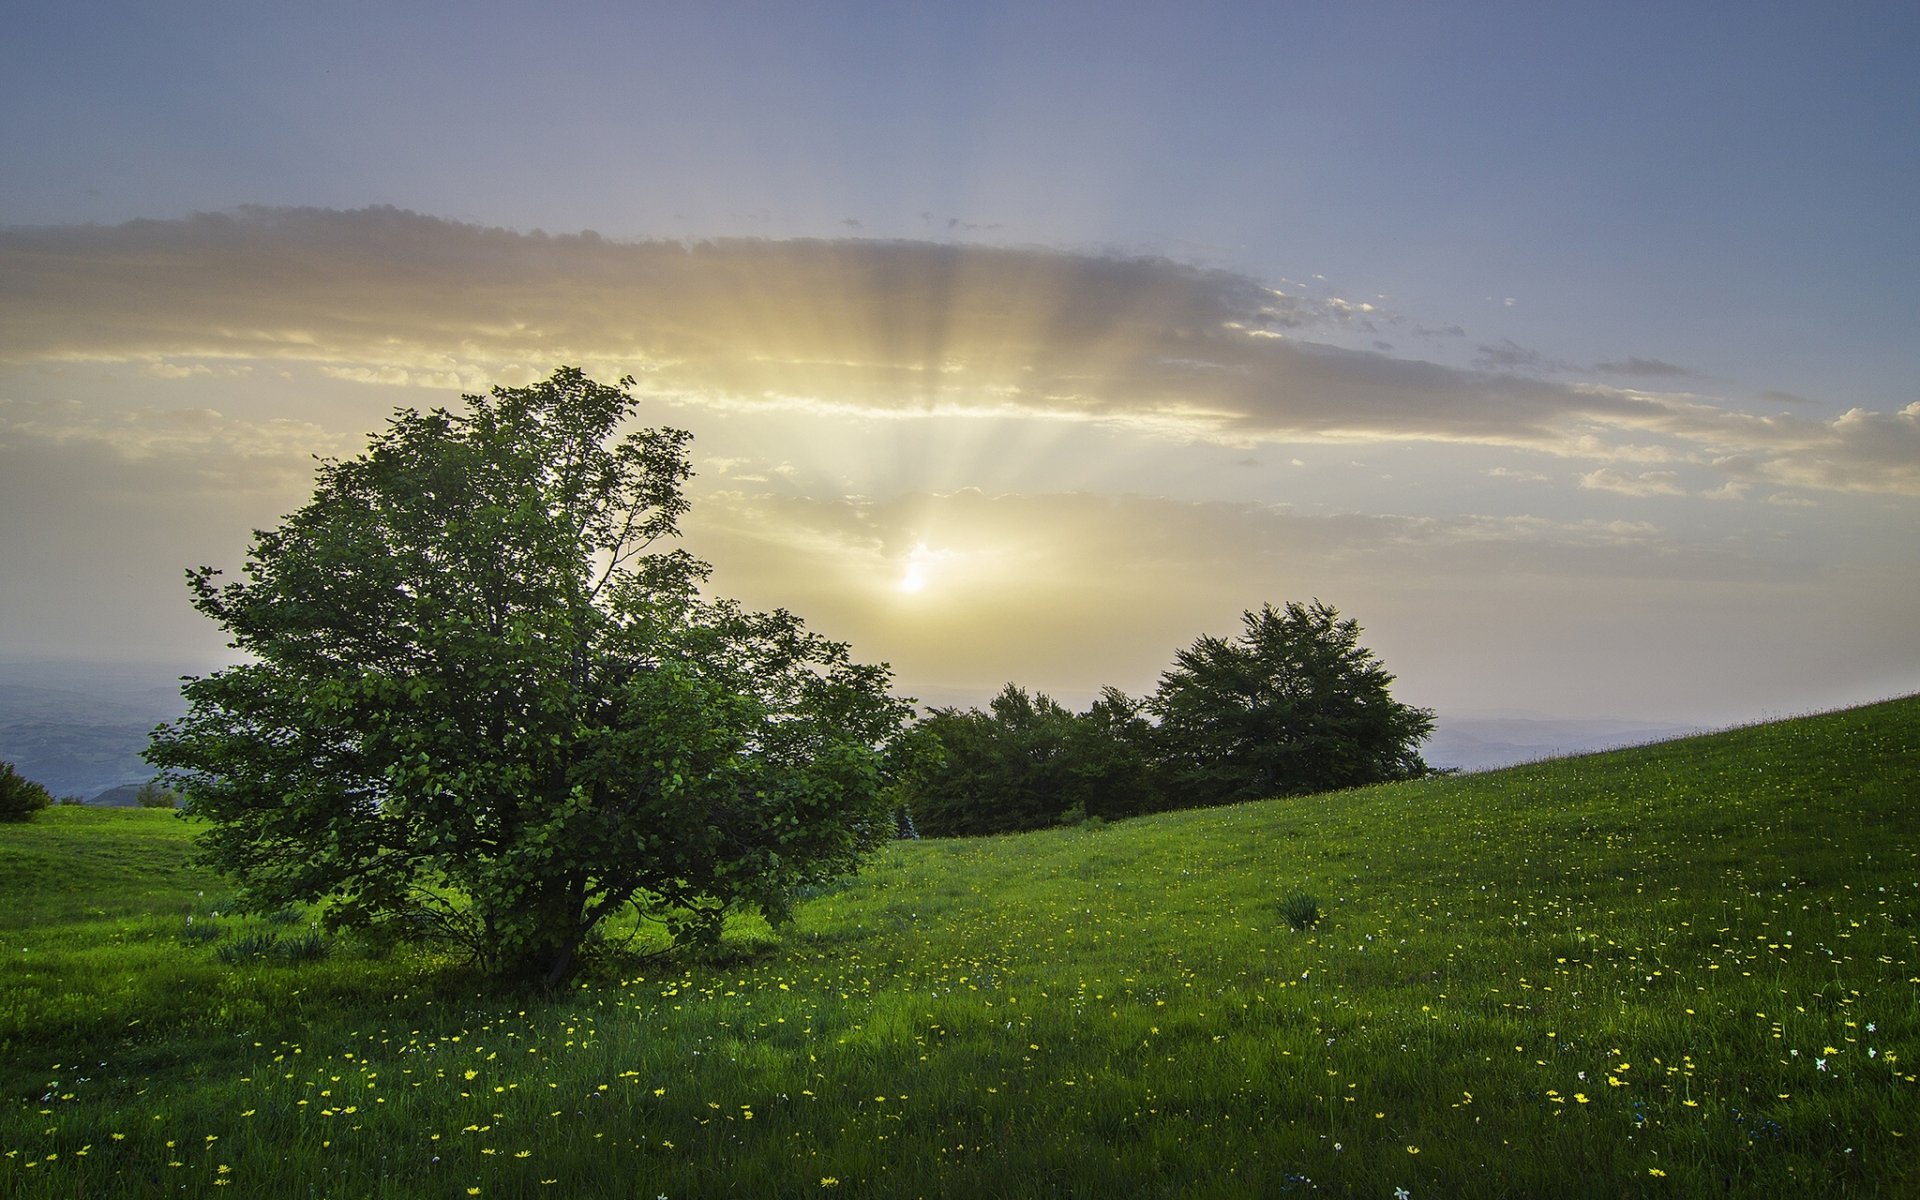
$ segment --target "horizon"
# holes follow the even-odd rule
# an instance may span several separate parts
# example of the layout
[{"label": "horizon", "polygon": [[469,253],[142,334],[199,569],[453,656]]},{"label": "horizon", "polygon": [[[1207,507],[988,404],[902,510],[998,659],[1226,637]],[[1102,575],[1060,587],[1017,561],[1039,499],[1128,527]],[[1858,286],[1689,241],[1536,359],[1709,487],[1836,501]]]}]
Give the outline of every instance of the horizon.
[{"label": "horizon", "polygon": [[681,546],[714,564],[713,590],[756,608],[787,607],[865,660],[891,662],[898,694],[976,706],[1009,681],[1080,708],[1105,684],[1142,694],[1182,649],[1266,602],[1323,599],[1360,623],[1404,702],[1456,717],[1732,725],[1920,692],[1920,284],[1903,265],[1920,259],[1920,163],[1900,153],[1920,119],[1906,64],[1920,44],[1920,11],[1894,4],[1816,15],[1782,4],[1712,10],[1283,12],[1232,4],[1089,20],[1077,5],[635,14],[564,4],[548,20],[429,7],[364,15],[113,6],[114,21],[35,13],[0,52],[0,148],[13,165],[0,204],[0,659],[221,665],[224,636],[187,604],[188,567],[238,568],[252,539],[312,496],[314,458],[356,455],[395,407],[429,408],[576,364],[604,382],[632,373],[642,423],[690,429],[695,473]]}]

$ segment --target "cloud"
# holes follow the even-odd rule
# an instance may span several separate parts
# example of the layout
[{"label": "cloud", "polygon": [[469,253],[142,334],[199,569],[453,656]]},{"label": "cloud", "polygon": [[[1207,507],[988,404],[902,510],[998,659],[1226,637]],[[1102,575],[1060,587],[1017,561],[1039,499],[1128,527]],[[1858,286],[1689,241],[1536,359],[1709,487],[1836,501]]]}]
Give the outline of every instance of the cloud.
[{"label": "cloud", "polygon": [[344,438],[308,421],[286,419],[248,420],[207,408],[139,408],[105,411],[73,401],[0,399],[0,462],[17,464],[75,454],[91,464],[83,473],[89,486],[113,488],[116,481],[144,480],[143,488],[152,494],[178,492],[287,494],[311,481],[315,455],[337,455],[357,449],[360,440]]},{"label": "cloud", "polygon": [[1516,470],[1502,466],[1486,469],[1483,473],[1487,476],[1492,478],[1513,480],[1523,482],[1548,482],[1548,476],[1538,472]]},{"label": "cloud", "polygon": [[1680,485],[1678,473],[1671,471],[1626,472],[1605,466],[1581,477],[1581,487],[1609,491],[1631,496],[1678,496],[1686,494],[1686,489]]},{"label": "cloud", "polygon": [[186,366],[159,361],[147,365],[144,369],[146,373],[158,378],[173,379],[180,379],[211,375],[213,370],[202,362]]},{"label": "cloud", "polygon": [[[569,362],[608,378],[632,372],[645,394],[733,411],[776,409],[898,420],[938,415],[1096,424],[1168,439],[1246,446],[1278,442],[1450,443],[1528,449],[1599,463],[1672,460],[1739,482],[1920,495],[1914,414],[1854,411],[1829,421],[1751,416],[1710,399],[1535,377],[1567,369],[1509,341],[1482,347],[1481,371],[1319,343],[1315,334],[1368,328],[1383,317],[1369,304],[1269,288],[1242,274],[1155,259],[946,243],[827,240],[610,241],[595,235],[523,234],[378,207],[370,210],[259,209],[115,226],[0,229],[0,365],[132,361],[174,373],[221,365],[300,364],[345,381],[474,390],[490,382],[523,382]],[[1644,376],[1671,366],[1654,359],[1624,359]]]},{"label": "cloud", "polygon": [[1485,370],[1537,370],[1547,365],[1538,351],[1520,346],[1509,339],[1502,339],[1498,345],[1480,344],[1474,363]]},{"label": "cloud", "polygon": [[1658,359],[1630,357],[1623,360],[1597,363],[1594,370],[1611,374],[1650,378],[1683,378],[1696,376],[1696,371]]}]

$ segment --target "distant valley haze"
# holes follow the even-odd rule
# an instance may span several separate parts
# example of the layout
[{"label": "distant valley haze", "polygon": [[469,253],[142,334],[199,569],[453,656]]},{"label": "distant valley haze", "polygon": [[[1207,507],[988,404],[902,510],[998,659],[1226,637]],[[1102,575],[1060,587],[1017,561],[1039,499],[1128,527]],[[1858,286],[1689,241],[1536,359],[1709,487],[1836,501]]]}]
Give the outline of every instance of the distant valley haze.
[{"label": "distant valley haze", "polygon": [[695,472],[681,546],[715,565],[714,589],[755,608],[788,607],[928,704],[982,704],[1009,680],[1081,708],[1106,684],[1140,695],[1196,636],[1233,634],[1245,609],[1319,597],[1360,622],[1404,701],[1438,711],[1430,761],[1473,768],[1920,692],[1920,156],[1914,5],[1746,6],[898,6],[467,9],[429,4],[347,14],[266,6],[36,8],[0,45],[0,755],[59,792],[89,793],[137,777],[139,731],[180,711],[169,679],[231,661],[220,631],[188,606],[187,567],[240,568],[251,538],[311,497],[317,458],[353,456],[393,413],[579,366],[604,382],[632,375],[642,423],[689,429]]}]

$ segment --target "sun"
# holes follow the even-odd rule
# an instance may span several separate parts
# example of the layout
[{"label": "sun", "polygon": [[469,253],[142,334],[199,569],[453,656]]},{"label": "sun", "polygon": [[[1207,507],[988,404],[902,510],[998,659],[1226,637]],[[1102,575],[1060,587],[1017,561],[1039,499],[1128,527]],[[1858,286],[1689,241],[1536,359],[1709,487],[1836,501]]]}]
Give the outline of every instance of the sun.
[{"label": "sun", "polygon": [[925,542],[919,542],[908,555],[903,571],[895,586],[898,591],[904,594],[916,594],[924,591],[931,580],[933,563],[937,555],[929,550]]}]

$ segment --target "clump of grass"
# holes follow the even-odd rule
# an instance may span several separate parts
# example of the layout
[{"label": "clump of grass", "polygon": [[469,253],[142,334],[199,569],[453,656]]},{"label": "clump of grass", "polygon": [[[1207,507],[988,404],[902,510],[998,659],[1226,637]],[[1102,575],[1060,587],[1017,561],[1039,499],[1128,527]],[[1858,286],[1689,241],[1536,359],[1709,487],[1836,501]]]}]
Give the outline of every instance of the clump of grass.
[{"label": "clump of grass", "polygon": [[1303,931],[1315,925],[1322,915],[1317,898],[1303,891],[1295,891],[1281,901],[1280,912],[1289,927],[1296,931]]},{"label": "clump of grass", "polygon": [[327,957],[331,949],[328,939],[316,929],[280,938],[274,948],[274,953],[290,963],[298,963],[318,961]]},{"label": "clump of grass", "polygon": [[218,939],[223,934],[223,929],[218,923],[210,919],[203,919],[196,921],[193,915],[189,914],[185,919],[180,932],[180,939],[187,944],[204,944]]},{"label": "clump of grass", "polygon": [[253,931],[240,934],[215,948],[215,954],[219,961],[228,965],[236,965],[260,959],[275,952],[281,940],[275,935],[264,931]]}]

